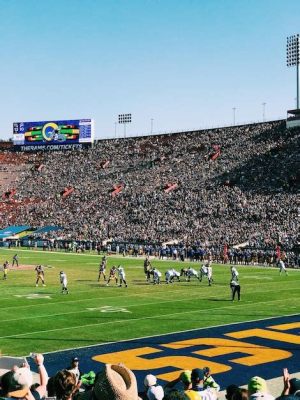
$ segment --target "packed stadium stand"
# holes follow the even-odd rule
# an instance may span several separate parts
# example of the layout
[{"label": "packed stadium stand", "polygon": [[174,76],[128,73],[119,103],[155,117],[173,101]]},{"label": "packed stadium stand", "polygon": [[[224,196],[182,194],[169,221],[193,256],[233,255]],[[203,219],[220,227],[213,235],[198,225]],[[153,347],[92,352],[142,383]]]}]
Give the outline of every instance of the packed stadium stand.
[{"label": "packed stadium stand", "polygon": [[165,242],[177,240],[187,243],[199,242],[208,245],[235,245],[246,242],[266,243],[274,247],[278,241],[289,248],[299,240],[300,192],[300,128],[286,129],[285,120],[264,123],[163,135],[121,139],[99,140],[92,148],[76,151],[44,152],[29,154],[0,150],[1,167],[0,186],[2,195],[0,205],[0,229],[12,225],[28,225],[32,227],[51,226],[64,226],[60,236],[77,240],[98,240],[113,239],[131,241]]}]

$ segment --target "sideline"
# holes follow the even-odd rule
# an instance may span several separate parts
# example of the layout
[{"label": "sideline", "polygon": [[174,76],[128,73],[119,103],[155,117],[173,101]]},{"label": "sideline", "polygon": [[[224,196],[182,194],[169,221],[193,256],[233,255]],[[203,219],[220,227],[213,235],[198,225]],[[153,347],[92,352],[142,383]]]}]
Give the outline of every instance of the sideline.
[{"label": "sideline", "polygon": [[[40,253],[50,255],[52,254],[57,255],[57,254],[69,256],[102,257],[105,255],[109,258],[123,259],[140,260],[142,261],[146,256],[144,255],[139,255],[134,257],[132,256],[124,256],[113,254],[109,255],[102,253],[100,255],[96,254],[86,253],[73,253],[61,251],[50,251],[27,249],[15,247],[9,249],[1,246],[0,251],[2,250],[10,252],[32,252],[33,254]],[[150,259],[161,262],[172,262],[184,264],[190,263],[188,264],[196,265],[202,263],[202,261],[195,261],[191,262],[190,260],[186,259],[183,261],[179,260],[167,259],[160,259],[154,256],[150,256]],[[224,266],[228,266],[235,265],[238,267],[247,267],[269,269],[276,270],[277,267],[273,266],[255,265],[230,264],[221,264],[213,262],[213,265]],[[288,271],[295,270],[300,272],[300,268],[291,268],[287,267]],[[132,266],[128,268],[141,268],[136,266]]]}]

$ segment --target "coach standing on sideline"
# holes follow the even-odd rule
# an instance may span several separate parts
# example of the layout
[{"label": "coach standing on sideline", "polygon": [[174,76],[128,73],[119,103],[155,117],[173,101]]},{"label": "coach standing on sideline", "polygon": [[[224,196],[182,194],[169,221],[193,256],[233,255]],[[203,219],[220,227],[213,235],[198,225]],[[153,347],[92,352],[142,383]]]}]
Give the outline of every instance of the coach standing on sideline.
[{"label": "coach standing on sideline", "polygon": [[230,283],[230,287],[232,292],[232,299],[230,300],[234,301],[235,297],[236,292],[237,293],[238,301],[240,301],[240,292],[241,288],[239,283],[236,279],[232,278]]}]

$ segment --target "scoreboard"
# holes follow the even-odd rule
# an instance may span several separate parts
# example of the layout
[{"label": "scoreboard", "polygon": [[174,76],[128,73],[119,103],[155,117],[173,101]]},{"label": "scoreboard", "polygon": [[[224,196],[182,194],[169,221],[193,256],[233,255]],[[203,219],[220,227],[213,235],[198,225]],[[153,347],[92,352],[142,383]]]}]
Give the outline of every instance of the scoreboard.
[{"label": "scoreboard", "polygon": [[76,120],[41,121],[35,122],[17,122],[13,124],[13,143],[16,150],[26,151],[47,150],[79,149],[92,144],[94,140],[94,121],[91,119],[80,119]]}]

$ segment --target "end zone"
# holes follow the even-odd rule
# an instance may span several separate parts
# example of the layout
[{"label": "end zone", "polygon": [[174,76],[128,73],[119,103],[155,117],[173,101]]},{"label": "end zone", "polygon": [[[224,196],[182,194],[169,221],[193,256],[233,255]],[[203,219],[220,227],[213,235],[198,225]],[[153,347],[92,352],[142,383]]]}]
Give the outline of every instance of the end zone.
[{"label": "end zone", "polygon": [[[73,356],[79,357],[81,369],[85,372],[92,370],[100,371],[105,363],[124,363],[133,370],[137,377],[139,387],[142,388],[144,376],[150,372],[157,376],[162,384],[177,377],[182,369],[210,367],[213,375],[223,389],[231,383],[245,384],[252,376],[257,375],[270,379],[277,377],[281,374],[283,368],[287,367],[291,374],[299,371],[300,347],[300,314],[294,315],[200,329],[138,339],[134,339],[118,342],[102,344],[88,347],[50,353],[45,354],[46,365],[50,375],[65,367]],[[99,331],[99,342],[101,335]]]}]

